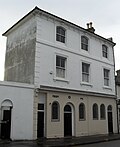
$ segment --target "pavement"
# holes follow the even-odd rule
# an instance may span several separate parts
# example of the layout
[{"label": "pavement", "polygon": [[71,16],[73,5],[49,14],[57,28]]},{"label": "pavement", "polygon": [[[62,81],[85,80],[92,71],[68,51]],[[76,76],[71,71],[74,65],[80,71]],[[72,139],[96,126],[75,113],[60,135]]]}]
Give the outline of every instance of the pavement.
[{"label": "pavement", "polygon": [[116,140],[120,140],[120,134],[113,134],[109,135],[95,135],[91,136],[77,137],[69,137],[65,138],[49,139],[39,139],[35,141],[14,141],[4,140],[0,140],[0,147],[66,147],[75,146],[73,147],[80,145],[90,144],[103,142]]}]

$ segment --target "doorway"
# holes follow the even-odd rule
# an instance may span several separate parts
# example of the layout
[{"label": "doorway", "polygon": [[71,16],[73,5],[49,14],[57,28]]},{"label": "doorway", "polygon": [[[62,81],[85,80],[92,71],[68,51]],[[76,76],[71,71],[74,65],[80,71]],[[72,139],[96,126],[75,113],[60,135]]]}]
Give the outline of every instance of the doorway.
[{"label": "doorway", "polygon": [[65,138],[67,136],[72,136],[72,132],[73,128],[72,130],[73,123],[72,125],[73,120],[72,122],[73,117],[72,114],[72,109],[71,105],[67,104],[64,108],[64,134]]},{"label": "doorway", "polygon": [[41,138],[44,137],[44,104],[38,104],[38,112],[37,125],[37,138]]},{"label": "doorway", "polygon": [[11,107],[10,110],[3,110],[3,117],[1,125],[1,139],[10,139],[11,123]]},{"label": "doorway", "polygon": [[112,106],[110,104],[108,107],[108,132],[109,134],[113,134],[113,124],[112,111]]},{"label": "doorway", "polygon": [[1,139],[10,139],[11,135],[11,121],[13,104],[11,100],[7,99],[5,99],[1,104]]}]

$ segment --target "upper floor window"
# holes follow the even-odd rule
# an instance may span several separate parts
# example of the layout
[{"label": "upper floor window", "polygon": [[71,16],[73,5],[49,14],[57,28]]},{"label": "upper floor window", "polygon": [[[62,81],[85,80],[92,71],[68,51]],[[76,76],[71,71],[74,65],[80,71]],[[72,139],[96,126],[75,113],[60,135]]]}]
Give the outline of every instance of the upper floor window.
[{"label": "upper floor window", "polygon": [[79,119],[81,120],[85,120],[85,107],[84,103],[81,103],[79,106]]},{"label": "upper floor window", "polygon": [[65,43],[65,32],[66,32],[64,28],[60,26],[57,26],[56,29],[56,40],[60,42]]},{"label": "upper floor window", "polygon": [[66,72],[66,58],[64,57],[58,56],[57,54],[56,59],[56,77],[65,78]]},{"label": "upper floor window", "polygon": [[93,119],[99,120],[98,119],[98,106],[95,102],[95,104],[93,104]]},{"label": "upper floor window", "polygon": [[103,57],[108,58],[108,47],[106,45],[102,45],[102,53]]},{"label": "upper floor window", "polygon": [[88,51],[88,38],[84,36],[81,36],[81,49]]},{"label": "upper floor window", "polygon": [[109,86],[109,80],[110,82],[109,75],[110,71],[108,69],[104,69],[104,86]]},{"label": "upper floor window", "polygon": [[52,105],[52,120],[59,120],[59,110],[60,112],[59,107],[59,103],[57,102],[53,102]]},{"label": "upper floor window", "polygon": [[82,63],[82,81],[85,82],[89,83],[89,74],[90,64],[84,63]]}]

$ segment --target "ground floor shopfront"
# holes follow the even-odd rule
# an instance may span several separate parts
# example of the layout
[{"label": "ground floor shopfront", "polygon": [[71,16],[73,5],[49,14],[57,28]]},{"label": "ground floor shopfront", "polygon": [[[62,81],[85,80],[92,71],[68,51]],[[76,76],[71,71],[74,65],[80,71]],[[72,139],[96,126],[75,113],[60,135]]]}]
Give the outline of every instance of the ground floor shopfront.
[{"label": "ground floor shopfront", "polygon": [[49,89],[41,90],[39,89],[36,96],[34,100],[34,114],[33,129],[34,139],[41,137],[52,138],[59,138],[69,136],[76,136],[74,137],[90,135],[102,134],[117,133],[117,117],[116,100],[114,96],[109,96],[104,94],[90,93],[78,92],[74,91]]}]

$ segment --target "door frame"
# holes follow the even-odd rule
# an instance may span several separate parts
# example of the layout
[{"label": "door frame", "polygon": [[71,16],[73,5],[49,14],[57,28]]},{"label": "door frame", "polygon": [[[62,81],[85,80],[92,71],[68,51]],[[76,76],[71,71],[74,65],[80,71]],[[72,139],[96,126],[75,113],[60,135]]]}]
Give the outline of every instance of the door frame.
[{"label": "door frame", "polygon": [[[108,131],[109,134],[113,134],[113,118],[112,107],[110,104],[107,109],[108,122]],[[109,113],[111,116],[111,121],[108,120],[110,120],[109,117]],[[109,125],[112,125],[111,127],[111,131],[110,129],[110,126]]]},{"label": "door frame", "polygon": [[[38,109],[37,112],[37,131],[38,129],[38,113],[43,113],[44,117],[43,115],[44,119],[44,123],[43,136],[39,138],[44,138],[45,136],[45,104],[43,103],[38,103],[38,106],[40,104],[44,105],[44,108],[42,109]],[[37,139],[38,137],[38,130],[37,132]]]},{"label": "door frame", "polygon": [[[72,119],[71,117],[72,121],[71,119],[72,123],[71,121],[72,125],[71,128],[72,126],[71,130],[72,128],[72,135],[70,136],[75,136],[75,109],[73,104],[71,103],[67,103],[64,107],[64,109],[66,105],[69,105],[71,108],[71,115]],[[64,110],[63,112],[65,113]],[[63,116],[64,116],[64,115],[63,114]],[[63,126],[64,126],[64,125],[63,124]]]}]

